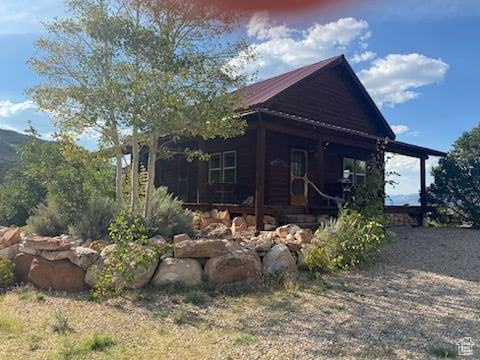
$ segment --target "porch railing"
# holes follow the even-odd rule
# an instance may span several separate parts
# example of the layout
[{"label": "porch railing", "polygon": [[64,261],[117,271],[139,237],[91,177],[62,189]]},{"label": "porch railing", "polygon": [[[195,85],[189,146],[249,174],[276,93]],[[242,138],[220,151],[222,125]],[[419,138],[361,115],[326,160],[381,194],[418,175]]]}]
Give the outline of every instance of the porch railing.
[{"label": "porch railing", "polygon": [[328,200],[334,201],[336,204],[338,209],[341,210],[345,201],[345,200],[346,199],[342,198],[331,196],[322,192],[309,178],[306,178],[308,184],[322,197]]}]

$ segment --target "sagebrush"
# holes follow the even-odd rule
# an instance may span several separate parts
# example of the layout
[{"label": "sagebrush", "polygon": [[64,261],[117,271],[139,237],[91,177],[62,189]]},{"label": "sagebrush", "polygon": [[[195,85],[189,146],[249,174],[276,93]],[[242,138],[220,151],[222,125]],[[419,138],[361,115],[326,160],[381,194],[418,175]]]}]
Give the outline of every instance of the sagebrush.
[{"label": "sagebrush", "polygon": [[92,240],[104,238],[108,233],[108,227],[112,220],[118,213],[118,205],[113,199],[93,196],[89,201],[78,221],[70,227],[70,233],[79,236],[84,239],[92,239]]},{"label": "sagebrush", "polygon": [[159,187],[155,192],[152,203],[152,212],[151,217],[147,219],[147,223],[151,235],[161,235],[170,240],[174,235],[182,233],[192,234],[193,230],[192,228],[193,216],[192,212],[187,209],[183,208],[183,202],[176,197],[168,192],[166,187]]},{"label": "sagebrush", "polygon": [[339,217],[320,227],[315,234],[314,240],[311,245],[305,251],[305,265],[312,270],[332,271],[351,268],[359,265],[372,259],[375,254],[379,251],[382,245],[387,238],[388,234],[383,225],[376,220],[370,219],[355,211],[344,211]]},{"label": "sagebrush", "polygon": [[11,261],[4,259],[0,258],[0,289],[5,288],[7,288],[14,285],[15,284],[14,267]]},{"label": "sagebrush", "polygon": [[27,221],[29,231],[35,234],[45,236],[55,236],[63,234],[68,231],[68,220],[65,215],[63,207],[58,200],[52,197],[49,197],[46,203],[42,203],[37,206],[32,214]]}]

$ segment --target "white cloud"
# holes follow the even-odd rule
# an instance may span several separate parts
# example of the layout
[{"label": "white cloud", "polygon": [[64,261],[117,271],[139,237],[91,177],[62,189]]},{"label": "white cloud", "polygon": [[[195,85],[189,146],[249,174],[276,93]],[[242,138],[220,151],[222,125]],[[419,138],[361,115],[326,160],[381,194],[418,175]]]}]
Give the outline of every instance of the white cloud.
[{"label": "white cloud", "polygon": [[15,103],[9,100],[3,100],[5,101],[0,101],[0,118],[4,117],[4,118],[12,116],[20,112],[27,110],[36,108],[35,104],[32,101],[28,100],[23,102]]},{"label": "white cloud", "polygon": [[[305,30],[292,29],[285,24],[277,25],[271,21],[266,13],[255,13],[247,26],[247,34],[255,39],[251,47],[257,55],[257,60],[252,64],[248,64],[244,69],[248,71],[258,71],[259,78],[267,78],[295,68],[319,61],[326,58],[348,52],[351,47],[363,48],[364,42],[370,37],[369,26],[366,21],[352,18],[342,18],[336,21],[324,24],[314,23]],[[241,62],[240,57],[236,60]]]},{"label": "white cloud", "polygon": [[401,124],[397,125],[391,125],[391,127],[394,133],[397,135],[403,134],[409,131],[410,130],[408,126]]},{"label": "white cloud", "polygon": [[372,60],[376,57],[376,53],[375,53],[371,51],[366,51],[362,53],[355,53],[351,59],[350,58],[350,62],[354,64],[364,62],[371,60]]},{"label": "white cloud", "polygon": [[[419,96],[418,88],[442,81],[450,66],[440,59],[434,59],[418,53],[402,54],[389,54],[382,58],[376,58],[376,53],[368,49],[368,40],[372,35],[367,22],[350,17],[340,19],[325,24],[315,23],[305,30],[294,29],[285,24],[276,24],[269,18],[267,13],[263,12],[254,14],[247,25],[247,34],[255,39],[250,47],[257,55],[257,60],[243,67],[247,72],[257,72],[260,80],[343,53],[347,55],[353,64],[369,62],[368,66],[358,72],[359,77],[376,102],[378,106],[392,106],[406,102]],[[230,64],[237,68],[243,65],[241,55]]]},{"label": "white cloud", "polygon": [[[419,192],[420,188],[420,163],[419,159],[396,154],[390,154],[389,152],[386,164],[386,172],[394,171],[401,176],[393,176],[392,179],[399,183],[395,187],[387,186],[386,191],[388,195],[400,195],[415,194]],[[431,174],[431,169],[438,164],[438,158],[434,157],[431,157],[426,160],[426,180],[427,186],[430,185],[433,180]]]},{"label": "white cloud", "polygon": [[42,31],[42,25],[40,24],[40,20],[50,19],[64,13],[65,5],[62,0],[37,0],[33,1],[29,0],[0,0],[0,35],[11,34],[23,34],[34,33]]},{"label": "white cloud", "polygon": [[385,105],[392,106],[411,100],[419,96],[419,93],[414,89],[427,85],[439,82],[444,79],[446,73],[450,66],[440,59],[433,59],[417,53],[410,54],[390,54],[383,58],[374,60],[370,68],[362,70],[358,73],[359,77],[379,106]]}]

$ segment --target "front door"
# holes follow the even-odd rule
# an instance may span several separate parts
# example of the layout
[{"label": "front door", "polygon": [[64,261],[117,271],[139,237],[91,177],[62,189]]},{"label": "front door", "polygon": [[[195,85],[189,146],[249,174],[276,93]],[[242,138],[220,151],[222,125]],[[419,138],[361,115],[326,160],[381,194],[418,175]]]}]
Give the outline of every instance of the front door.
[{"label": "front door", "polygon": [[180,156],[178,161],[178,196],[181,200],[186,201],[188,200],[188,162],[185,156]]},{"label": "front door", "polygon": [[306,206],[307,204],[308,193],[307,170],[308,165],[307,163],[308,159],[307,155],[307,151],[303,150],[295,149],[291,149],[290,172],[290,201],[291,205],[297,205]]}]

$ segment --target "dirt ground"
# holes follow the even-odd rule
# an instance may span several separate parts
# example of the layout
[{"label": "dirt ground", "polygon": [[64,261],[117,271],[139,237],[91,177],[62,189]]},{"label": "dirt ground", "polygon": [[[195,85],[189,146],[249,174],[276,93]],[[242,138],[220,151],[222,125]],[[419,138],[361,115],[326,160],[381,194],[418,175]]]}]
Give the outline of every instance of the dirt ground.
[{"label": "dirt ground", "polygon": [[41,292],[24,286],[0,296],[0,359],[332,359],[424,359],[457,356],[456,341],[470,336],[474,343],[474,358],[480,358],[480,231],[457,229],[441,229],[399,228],[393,241],[382,252],[374,264],[355,271],[314,277],[303,274],[298,284],[280,290],[242,291],[226,294],[210,288],[172,292],[165,289],[149,289],[128,293],[123,297],[101,303],[88,301],[88,293],[72,295],[55,292]]}]

